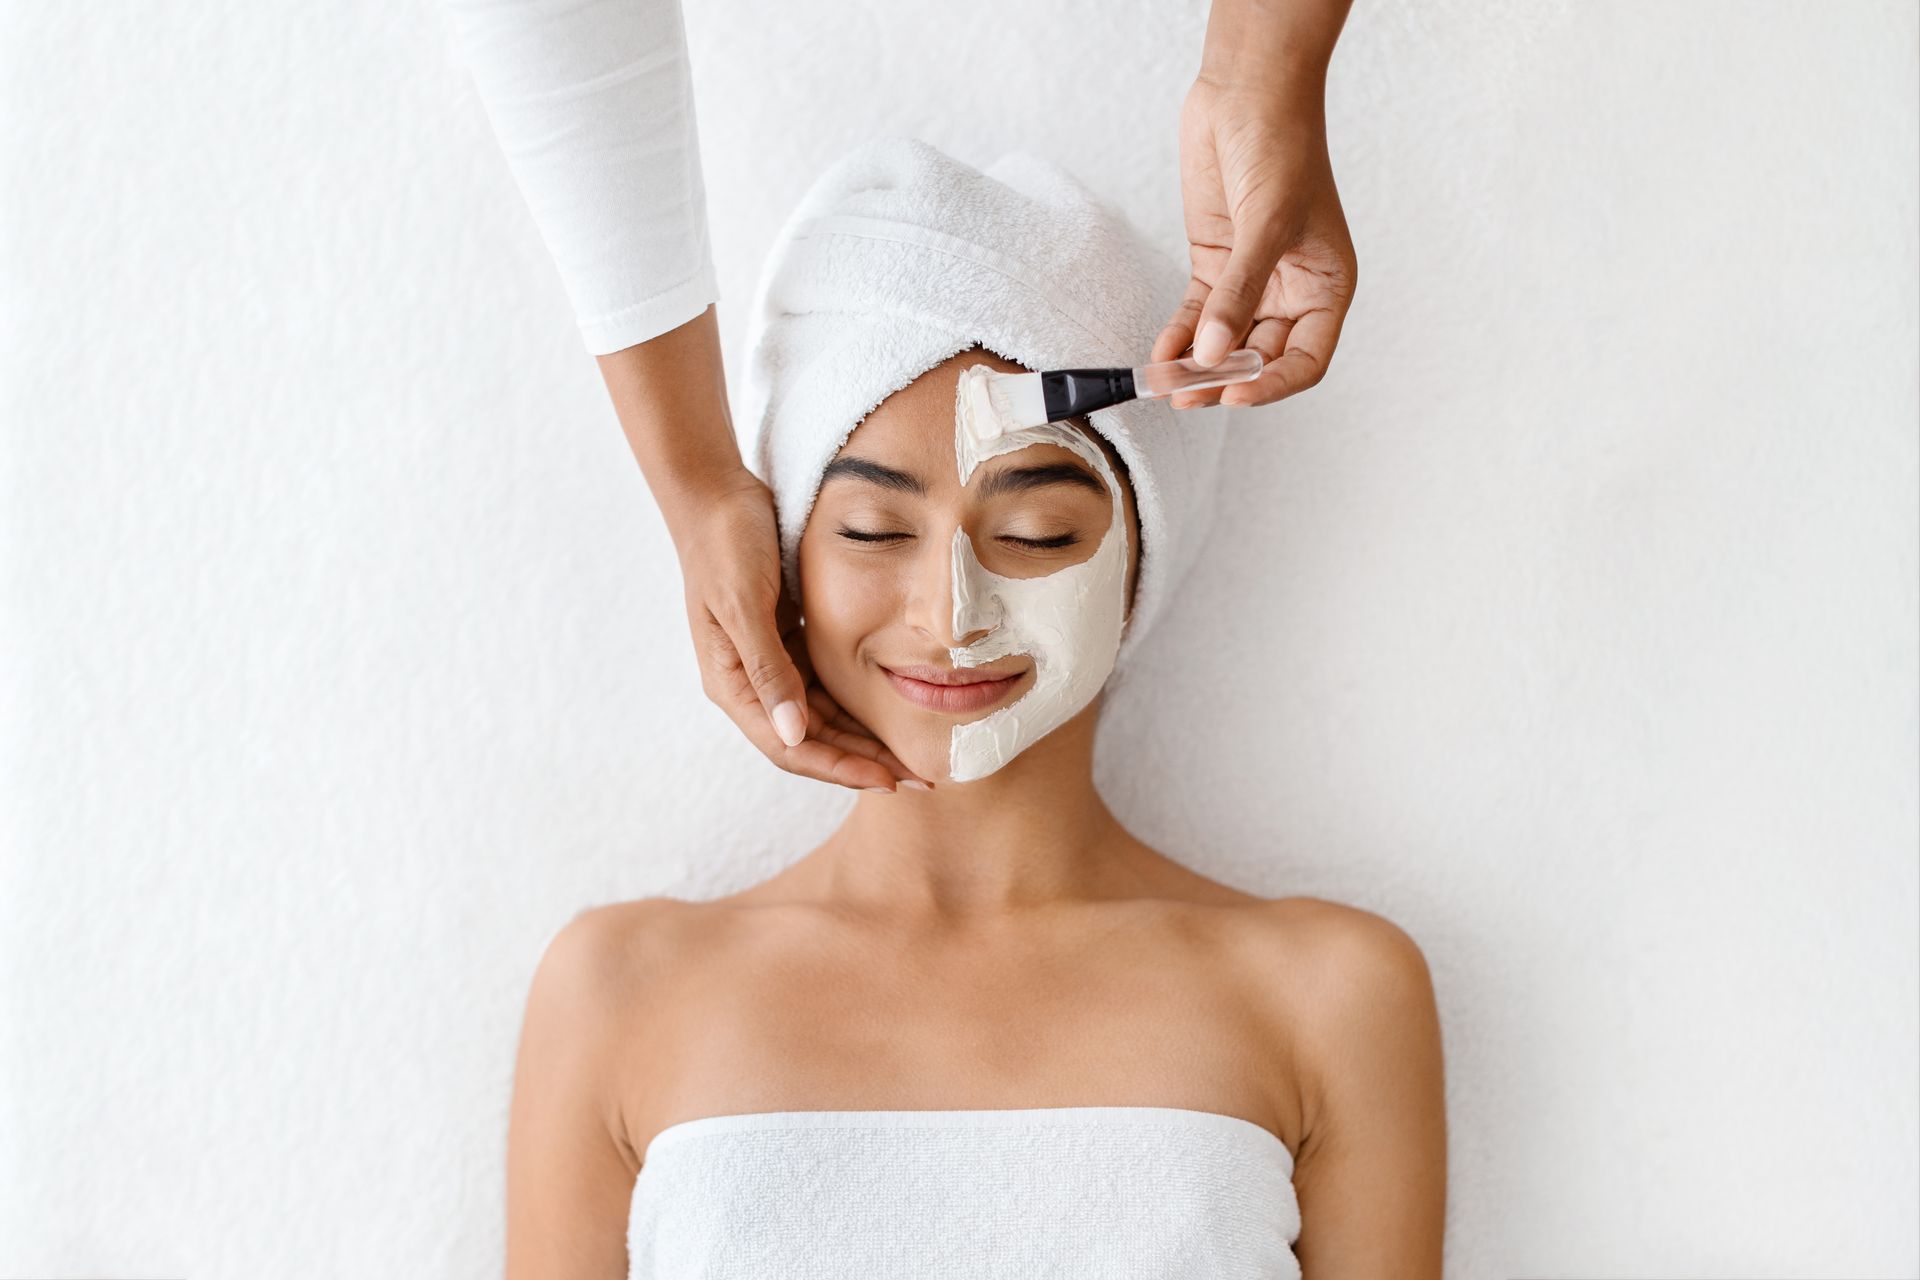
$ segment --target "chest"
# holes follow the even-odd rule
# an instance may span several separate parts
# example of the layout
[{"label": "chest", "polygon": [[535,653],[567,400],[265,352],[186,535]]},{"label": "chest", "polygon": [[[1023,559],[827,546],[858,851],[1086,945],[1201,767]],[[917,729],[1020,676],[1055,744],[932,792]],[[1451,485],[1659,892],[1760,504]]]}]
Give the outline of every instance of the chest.
[{"label": "chest", "polygon": [[757,940],[679,969],[670,999],[651,1017],[625,1109],[637,1151],[658,1128],[690,1117],[791,1110],[964,1109],[1093,1106],[1171,1106],[1239,1115],[1294,1141],[1300,1131],[1284,1027],[1271,998],[1229,955],[1167,930],[1137,927],[1081,930],[1025,939],[908,945],[869,935]]}]

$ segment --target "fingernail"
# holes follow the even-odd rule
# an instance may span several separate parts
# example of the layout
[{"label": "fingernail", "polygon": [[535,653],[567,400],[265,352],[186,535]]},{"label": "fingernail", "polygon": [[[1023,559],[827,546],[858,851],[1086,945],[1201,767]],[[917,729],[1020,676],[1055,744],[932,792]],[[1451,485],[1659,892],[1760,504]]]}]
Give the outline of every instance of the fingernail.
[{"label": "fingernail", "polygon": [[907,779],[902,781],[900,785],[922,791],[929,791],[933,790],[932,785],[923,781],[916,779]]},{"label": "fingernail", "polygon": [[870,787],[863,789],[869,792],[874,792],[882,794],[893,794],[893,789],[886,787]]},{"label": "fingernail", "polygon": [[1227,353],[1233,341],[1232,332],[1222,320],[1210,319],[1202,327],[1200,335],[1193,347],[1193,359],[1205,366],[1211,366],[1219,362]]},{"label": "fingernail", "polygon": [[806,717],[799,703],[791,699],[778,704],[772,714],[772,720],[777,733],[785,745],[790,747],[798,745],[804,739],[806,727]]}]

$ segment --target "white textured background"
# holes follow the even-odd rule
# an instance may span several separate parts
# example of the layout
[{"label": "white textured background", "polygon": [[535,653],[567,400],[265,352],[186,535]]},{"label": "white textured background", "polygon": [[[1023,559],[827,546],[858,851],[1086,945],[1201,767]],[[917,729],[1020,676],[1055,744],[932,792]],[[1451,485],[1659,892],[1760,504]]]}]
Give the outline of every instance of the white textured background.
[{"label": "white textured background", "polygon": [[[1329,381],[1239,427],[1210,558],[1154,644],[1157,690],[1108,719],[1099,776],[1123,820],[1191,865],[1258,893],[1324,895],[1387,914],[1422,942],[1444,1007],[1452,1138],[1449,1277],[1910,1277],[1920,1273],[1916,644],[1916,15],[1912,4],[1359,0],[1331,74],[1331,146],[1362,262],[1362,287]],[[0,28],[4,470],[0,802],[0,1276],[467,1277],[498,1274],[510,1065],[526,983],[544,940],[582,905],[657,893],[705,897],[773,872],[833,826],[844,798],[769,767],[700,694],[671,549],[438,12],[421,2],[14,3]],[[758,262],[779,219],[822,165],[876,131],[918,134],[979,165],[1013,145],[1051,152],[1176,248],[1175,117],[1202,43],[1202,2],[693,5],[689,23],[731,370]],[[1103,51],[1100,68],[1048,64],[1052,47]]]}]

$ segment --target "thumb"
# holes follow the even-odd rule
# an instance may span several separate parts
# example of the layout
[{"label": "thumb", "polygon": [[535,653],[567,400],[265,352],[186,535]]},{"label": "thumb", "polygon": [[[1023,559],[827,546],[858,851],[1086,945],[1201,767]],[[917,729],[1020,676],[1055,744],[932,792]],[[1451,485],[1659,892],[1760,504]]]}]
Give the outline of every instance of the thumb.
[{"label": "thumb", "polygon": [[1223,272],[1207,294],[1195,332],[1192,357],[1203,366],[1213,366],[1239,346],[1252,324],[1257,306],[1279,258],[1279,247],[1268,248],[1265,237],[1238,236]]},{"label": "thumb", "polygon": [[779,608],[772,614],[750,610],[732,610],[729,617],[720,619],[739,658],[742,670],[781,741],[788,747],[797,746],[805,737],[808,726],[804,679],[782,640],[779,624],[783,614],[797,619],[797,612],[782,588]]}]

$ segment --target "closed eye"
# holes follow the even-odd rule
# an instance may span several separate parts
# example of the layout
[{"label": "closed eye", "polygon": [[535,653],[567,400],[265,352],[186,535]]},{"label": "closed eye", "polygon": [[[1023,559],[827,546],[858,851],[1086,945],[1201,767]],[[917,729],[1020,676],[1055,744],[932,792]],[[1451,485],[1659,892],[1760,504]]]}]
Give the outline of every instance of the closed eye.
[{"label": "closed eye", "polygon": [[[1035,549],[1059,549],[1077,544],[1080,540],[1078,534],[1068,533],[1042,539],[1028,539],[1004,534],[1000,540]],[[838,530],[839,535],[850,540],[865,543],[889,543],[914,536],[903,533],[878,533],[843,527]]]}]

